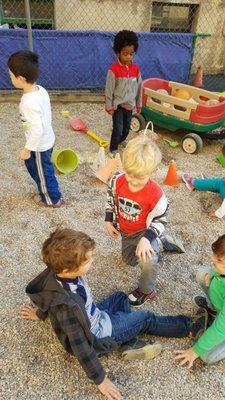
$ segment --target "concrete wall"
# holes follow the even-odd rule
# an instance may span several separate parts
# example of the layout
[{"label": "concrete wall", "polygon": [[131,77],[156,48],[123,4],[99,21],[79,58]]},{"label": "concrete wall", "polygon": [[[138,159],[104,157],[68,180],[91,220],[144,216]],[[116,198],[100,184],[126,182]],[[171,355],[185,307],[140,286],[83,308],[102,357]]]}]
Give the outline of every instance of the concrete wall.
[{"label": "concrete wall", "polygon": [[225,68],[225,0],[202,0],[200,5],[199,14],[197,19],[196,28],[196,32],[211,34],[211,37],[205,38],[198,38],[196,44],[194,59],[194,65],[195,69],[198,65],[202,65],[205,73],[222,73]]},{"label": "concrete wall", "polygon": [[149,0],[55,0],[55,23],[56,29],[65,29],[88,30],[92,29],[96,30],[115,31],[123,29],[128,29],[136,31],[149,31]]},{"label": "concrete wall", "polygon": [[[150,31],[153,0],[55,0],[55,25],[56,29],[75,30],[94,30],[117,31],[123,29],[128,29],[136,31]],[[195,4],[199,5],[199,10],[194,16],[192,28],[192,32],[211,34],[211,37],[197,39],[192,69],[195,71],[198,65],[202,65],[205,73],[222,73],[225,68],[225,0],[159,0],[162,2],[176,4]],[[171,9],[171,16],[175,11]]]}]

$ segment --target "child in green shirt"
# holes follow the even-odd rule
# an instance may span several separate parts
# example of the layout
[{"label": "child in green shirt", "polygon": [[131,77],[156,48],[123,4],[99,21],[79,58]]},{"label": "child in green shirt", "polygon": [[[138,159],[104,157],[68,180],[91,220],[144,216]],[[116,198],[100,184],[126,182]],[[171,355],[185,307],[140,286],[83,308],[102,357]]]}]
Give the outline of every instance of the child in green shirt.
[{"label": "child in green shirt", "polygon": [[177,353],[176,359],[180,360],[180,365],[188,363],[188,367],[191,368],[195,360],[199,357],[208,364],[212,364],[225,358],[225,234],[217,239],[212,245],[212,252],[211,260],[214,268],[204,268],[198,271],[197,270],[196,278],[197,282],[201,284],[202,288],[206,292],[208,299],[213,307],[215,314],[215,318],[210,326],[206,330],[202,336],[198,339],[194,346],[185,350],[178,350]]}]

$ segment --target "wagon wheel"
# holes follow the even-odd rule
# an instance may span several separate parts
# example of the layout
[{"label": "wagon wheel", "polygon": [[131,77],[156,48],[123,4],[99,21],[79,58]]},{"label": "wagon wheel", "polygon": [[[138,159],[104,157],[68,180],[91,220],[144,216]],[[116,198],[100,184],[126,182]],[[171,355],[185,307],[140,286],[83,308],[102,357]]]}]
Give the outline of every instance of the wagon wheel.
[{"label": "wagon wheel", "polygon": [[190,133],[186,135],[185,135],[182,140],[182,147],[185,152],[189,154],[196,154],[200,152],[202,150],[203,146],[203,142],[200,136],[195,133]]},{"label": "wagon wheel", "polygon": [[136,114],[132,116],[131,125],[131,130],[136,133],[142,130],[146,127],[146,121],[142,114]]}]

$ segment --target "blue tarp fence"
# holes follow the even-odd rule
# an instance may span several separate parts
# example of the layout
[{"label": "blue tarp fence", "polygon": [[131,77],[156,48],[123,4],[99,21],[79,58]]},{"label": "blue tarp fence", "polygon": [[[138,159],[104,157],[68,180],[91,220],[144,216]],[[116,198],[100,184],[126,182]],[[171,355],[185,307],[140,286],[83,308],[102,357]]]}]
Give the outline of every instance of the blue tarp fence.
[{"label": "blue tarp fence", "polygon": [[[115,33],[111,32],[93,31],[74,31],[40,30],[32,30],[33,37],[34,51],[38,53],[40,58],[40,76],[38,83],[49,89],[65,89],[69,90],[82,89],[89,89],[104,88],[107,70],[109,66],[115,58],[112,48]],[[135,60],[141,68],[143,80],[150,77],[156,77],[181,82],[187,83],[193,50],[192,45],[192,34],[178,33],[139,33],[139,49],[135,56]],[[28,48],[27,34],[27,30],[2,29],[0,32],[0,89],[13,89],[8,75],[7,60],[12,53],[22,49]]]}]

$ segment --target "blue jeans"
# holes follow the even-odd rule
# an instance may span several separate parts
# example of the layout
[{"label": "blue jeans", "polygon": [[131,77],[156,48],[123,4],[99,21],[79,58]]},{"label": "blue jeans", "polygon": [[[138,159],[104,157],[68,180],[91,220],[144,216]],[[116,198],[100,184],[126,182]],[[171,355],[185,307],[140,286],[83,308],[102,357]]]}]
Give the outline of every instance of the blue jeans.
[{"label": "blue jeans", "polygon": [[29,159],[25,160],[25,164],[28,171],[33,180],[36,182],[41,200],[48,205],[56,204],[60,200],[62,196],[59,187],[55,174],[54,168],[51,159],[52,149],[46,151],[40,152],[35,152],[31,151],[31,155]]},{"label": "blue jeans", "polygon": [[141,333],[148,333],[154,335],[169,337],[183,337],[187,336],[192,325],[192,320],[184,315],[172,316],[157,316],[153,313],[148,311],[132,311],[126,294],[122,292],[116,292],[108,297],[99,304],[98,305],[99,309],[104,310],[110,317],[112,325],[112,337],[118,342],[124,343],[134,338]]},{"label": "blue jeans", "polygon": [[113,127],[110,144],[110,151],[114,151],[118,149],[118,145],[122,142],[125,141],[129,133],[132,116],[132,110],[127,110],[122,107],[118,106],[118,107],[114,112],[112,117],[113,121]]}]

